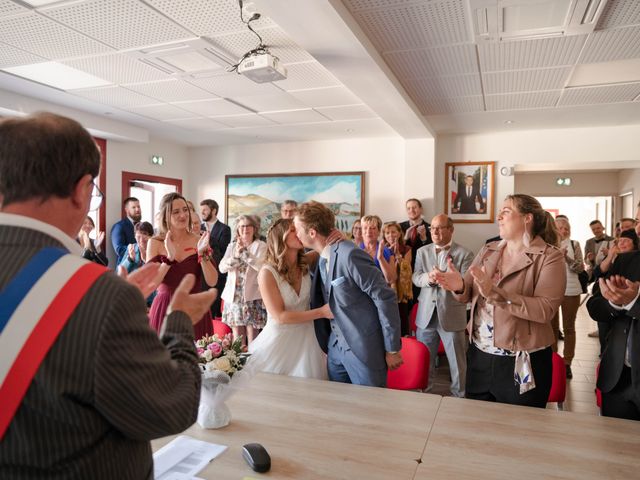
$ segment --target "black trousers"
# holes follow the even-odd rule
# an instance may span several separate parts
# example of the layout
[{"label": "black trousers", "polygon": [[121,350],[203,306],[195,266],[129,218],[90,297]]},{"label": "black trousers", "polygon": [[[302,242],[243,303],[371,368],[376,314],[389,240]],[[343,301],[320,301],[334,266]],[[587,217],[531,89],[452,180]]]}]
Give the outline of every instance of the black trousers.
[{"label": "black trousers", "polygon": [[602,403],[601,412],[603,416],[621,418],[635,420],[640,420],[640,399],[635,393],[632,387],[631,374],[631,368],[624,366],[617,384],[610,392],[602,392]]},{"label": "black trousers", "polygon": [[519,386],[514,379],[514,373],[515,357],[509,356],[492,355],[481,351],[472,343],[467,353],[466,398],[535,407],[545,408],[551,388],[552,376],[552,352],[551,347],[535,352],[531,354],[531,363],[536,387],[523,394],[519,394]]}]

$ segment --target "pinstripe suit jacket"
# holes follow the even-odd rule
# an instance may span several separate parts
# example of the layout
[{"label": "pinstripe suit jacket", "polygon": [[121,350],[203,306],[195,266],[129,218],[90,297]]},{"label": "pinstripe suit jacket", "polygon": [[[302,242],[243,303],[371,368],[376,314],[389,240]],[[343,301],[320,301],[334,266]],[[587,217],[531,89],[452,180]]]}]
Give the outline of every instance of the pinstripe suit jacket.
[{"label": "pinstripe suit jacket", "polygon": [[[195,422],[199,400],[201,375],[198,369],[191,322],[183,312],[174,312],[168,317],[164,334],[160,339],[149,327],[144,300],[137,289],[110,272],[101,276],[81,301],[42,363],[0,445],[0,479],[151,479],[154,471],[149,440],[182,431]],[[63,246],[62,242],[41,231],[0,224],[0,290],[4,287],[19,270],[37,251],[46,246]]]}]

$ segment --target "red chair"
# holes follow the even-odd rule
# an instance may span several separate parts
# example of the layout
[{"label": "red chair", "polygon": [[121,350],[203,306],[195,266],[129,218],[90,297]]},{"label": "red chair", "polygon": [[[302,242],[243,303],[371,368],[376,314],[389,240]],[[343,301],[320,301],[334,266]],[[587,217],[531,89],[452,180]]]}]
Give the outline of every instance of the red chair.
[{"label": "red chair", "polygon": [[218,337],[222,337],[221,338],[230,333],[232,333],[232,329],[227,325],[220,320],[214,319],[212,320],[213,326],[214,334],[218,335]]},{"label": "red chair", "polygon": [[408,337],[403,337],[401,352],[404,362],[402,366],[395,370],[389,370],[387,377],[387,387],[392,389],[405,390],[423,390],[428,386],[429,364],[429,351],[427,347],[416,339]]},{"label": "red chair", "polygon": [[[596,403],[599,408],[603,407],[602,406],[602,395],[601,390],[596,387],[595,391],[596,397]],[[596,383],[598,379],[600,363],[598,363],[596,369]]]},{"label": "red chair", "polygon": [[552,356],[552,383],[548,401],[550,403],[557,402],[557,410],[562,410],[566,395],[566,369],[563,357],[553,351]]},{"label": "red chair", "polygon": [[410,326],[410,332],[411,336],[415,337],[416,335],[417,329],[416,324],[416,320],[418,308],[418,302],[416,302],[413,306],[410,312],[409,318]]}]

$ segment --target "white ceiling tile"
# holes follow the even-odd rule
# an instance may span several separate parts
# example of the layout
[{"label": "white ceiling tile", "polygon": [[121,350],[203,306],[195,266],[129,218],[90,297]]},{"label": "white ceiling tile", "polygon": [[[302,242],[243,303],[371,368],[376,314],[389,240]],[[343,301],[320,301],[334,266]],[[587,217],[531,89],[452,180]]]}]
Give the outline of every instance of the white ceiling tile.
[{"label": "white ceiling tile", "polygon": [[518,93],[499,95],[485,95],[486,111],[509,110],[514,110],[531,109],[553,107],[555,106],[560,95],[560,90],[555,91],[535,92]]},{"label": "white ceiling tile", "polygon": [[135,107],[145,105],[158,104],[157,100],[126,89],[119,86],[104,87],[87,89],[74,90],[70,90],[69,93],[100,103],[120,108]]},{"label": "white ceiling tile", "polygon": [[291,91],[288,92],[290,95],[299,100],[309,107],[326,107],[344,105],[350,105],[362,103],[360,99],[343,86],[315,89]]},{"label": "white ceiling tile", "polygon": [[414,98],[443,98],[466,97],[482,95],[482,89],[479,75],[464,75],[462,76],[446,76],[426,78],[410,79],[406,80],[403,84],[409,94]]},{"label": "white ceiling tile", "polygon": [[273,125],[276,123],[258,114],[252,113],[248,114],[227,116],[212,117],[217,121],[234,128],[243,127],[255,127]]},{"label": "white ceiling tile", "polygon": [[398,78],[414,78],[473,73],[479,73],[475,46],[470,44],[427,49],[388,53],[383,56],[385,60]]},{"label": "white ceiling tile", "polygon": [[25,15],[0,19],[0,30],[3,42],[52,60],[91,55],[113,51],[110,47],[98,42],[37,13],[33,12]]},{"label": "white ceiling tile", "polygon": [[148,81],[161,80],[169,78],[168,74],[158,69],[144,63],[125,54],[113,54],[100,56],[96,56],[64,61],[61,63],[86,72],[98,77],[118,84],[139,83]]},{"label": "white ceiling tile", "polygon": [[172,104],[184,110],[203,116],[211,117],[214,116],[228,115],[243,114],[248,113],[248,110],[236,104],[220,98],[210,100],[186,102],[175,102]]},{"label": "white ceiling tile", "polygon": [[[262,38],[264,43],[273,55],[279,58],[282,63],[290,63],[312,61],[313,57],[303,49],[298,46],[279,27],[275,26],[270,28],[259,30],[257,31]],[[230,57],[238,60],[247,52],[257,47],[259,43],[257,36],[245,28],[244,30],[237,32],[214,37],[208,37],[208,41],[223,53]]]},{"label": "white ceiling tile", "polygon": [[[237,0],[145,0],[146,2],[194,33],[199,36],[209,36],[223,33],[247,30],[247,26],[240,21],[240,9]],[[251,22],[253,29],[261,29],[273,25],[272,21],[265,15],[258,20]]]},{"label": "white ceiling tile", "polygon": [[312,109],[306,109],[302,110],[296,110],[277,112],[263,113],[262,116],[280,124],[312,123],[317,122],[324,122],[329,121],[329,119]]},{"label": "white ceiling tile", "polygon": [[370,108],[363,104],[359,105],[353,105],[333,107],[327,107],[317,108],[316,110],[325,116],[334,121],[351,120],[373,118],[377,117],[376,113],[371,110]]},{"label": "white ceiling tile", "polygon": [[233,100],[238,103],[247,107],[248,108],[257,112],[276,111],[300,109],[307,107],[304,103],[296,99],[286,92],[282,92],[274,95],[268,95],[245,97],[234,97]]},{"label": "white ceiling tile", "polygon": [[119,49],[127,49],[175,41],[195,37],[192,33],[184,29],[138,0],[92,0],[84,2],[65,4],[39,9],[42,13],[86,35]]},{"label": "white ceiling tile", "polygon": [[599,20],[597,29],[601,30],[623,26],[640,24],[640,3],[636,0],[609,0]]},{"label": "white ceiling tile", "polygon": [[531,69],[535,68],[571,65],[575,63],[586,40],[587,35],[561,37],[493,43],[485,43],[478,46],[480,66],[482,72],[510,70]]},{"label": "white ceiling tile", "polygon": [[46,59],[7,44],[0,42],[0,68],[32,64],[48,61]]},{"label": "white ceiling tile", "polygon": [[226,98],[245,96],[277,94],[283,92],[271,83],[266,83],[260,84],[252,81],[243,76],[236,73],[226,73],[221,75],[195,77],[191,76],[182,78],[186,81],[218,96]]},{"label": "white ceiling tile", "polygon": [[628,102],[633,101],[640,93],[640,83],[629,83],[631,84],[613,85],[578,88],[568,88],[564,90],[558,104],[559,106],[580,105]]},{"label": "white ceiling tile", "polygon": [[205,100],[215,98],[215,95],[202,89],[178,79],[170,79],[157,82],[153,82],[137,84],[125,85],[123,86],[128,89],[156,99],[163,102],[176,102],[194,100]]},{"label": "white ceiling tile", "polygon": [[490,72],[483,75],[483,83],[485,94],[496,94],[512,92],[540,91],[560,89],[564,87],[572,71],[572,67],[561,67],[559,68],[551,68],[527,70],[504,71],[498,72]]},{"label": "white ceiling tile", "polygon": [[457,43],[463,43],[471,41],[470,29],[467,24],[467,13],[464,2],[459,0],[433,0],[426,2],[417,2],[388,6],[383,6],[377,9],[359,10],[354,12],[354,16],[369,38],[377,47],[380,52],[421,47],[429,47]]},{"label": "white ceiling tile", "polygon": [[20,5],[16,3],[11,0],[0,0],[0,17],[6,17],[20,14],[29,12],[29,9],[27,7]]},{"label": "white ceiling tile", "polygon": [[593,63],[640,57],[640,26],[627,27],[603,31],[598,31],[591,34],[580,57],[580,63]]},{"label": "white ceiling tile", "polygon": [[443,99],[445,98],[435,99],[426,99],[426,98],[414,100],[418,106],[423,115],[462,113],[475,112],[484,110],[483,96],[474,96],[472,97],[462,97]]},{"label": "white ceiling tile", "polygon": [[277,87],[283,90],[299,90],[304,89],[337,86],[341,84],[333,75],[318,62],[311,62],[285,65],[288,71],[287,79],[276,82]]},{"label": "white ceiling tile", "polygon": [[185,119],[178,119],[166,120],[166,122],[179,127],[204,131],[212,131],[221,130],[229,128],[228,126],[222,123],[213,120],[208,118],[187,118]]},{"label": "white ceiling tile", "polygon": [[138,107],[127,108],[127,110],[133,113],[157,120],[165,121],[172,120],[193,118],[194,117],[193,113],[189,112],[170,104],[156,104],[158,105],[153,105]]}]

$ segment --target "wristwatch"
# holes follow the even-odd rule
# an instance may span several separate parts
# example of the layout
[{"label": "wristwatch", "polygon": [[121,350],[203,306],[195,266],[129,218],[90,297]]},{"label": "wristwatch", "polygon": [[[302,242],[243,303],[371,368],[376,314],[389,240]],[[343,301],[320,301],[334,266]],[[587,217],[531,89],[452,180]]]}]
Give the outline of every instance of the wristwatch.
[{"label": "wristwatch", "polygon": [[390,351],[385,353],[389,354],[394,355],[400,352],[396,351]]}]

